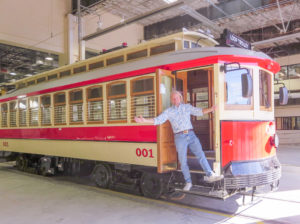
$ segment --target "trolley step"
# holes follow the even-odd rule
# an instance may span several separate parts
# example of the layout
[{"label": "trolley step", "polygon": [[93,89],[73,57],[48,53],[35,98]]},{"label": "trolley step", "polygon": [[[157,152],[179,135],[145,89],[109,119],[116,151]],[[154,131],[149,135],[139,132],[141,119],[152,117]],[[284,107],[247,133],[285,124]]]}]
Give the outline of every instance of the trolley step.
[{"label": "trolley step", "polygon": [[211,187],[207,187],[203,186],[193,185],[190,191],[185,191],[182,189],[177,189],[176,187],[175,191],[187,194],[202,196],[207,197],[212,197],[217,199],[221,199],[224,200],[230,196],[232,196],[227,193],[227,191],[223,190],[215,190]]}]

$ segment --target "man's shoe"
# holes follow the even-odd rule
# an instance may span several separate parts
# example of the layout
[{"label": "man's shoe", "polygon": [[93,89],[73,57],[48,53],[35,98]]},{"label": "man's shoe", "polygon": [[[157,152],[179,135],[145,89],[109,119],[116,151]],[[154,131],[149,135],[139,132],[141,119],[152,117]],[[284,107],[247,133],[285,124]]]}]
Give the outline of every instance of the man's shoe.
[{"label": "man's shoe", "polygon": [[185,187],[182,189],[185,191],[189,191],[192,187],[192,183],[186,183]]},{"label": "man's shoe", "polygon": [[209,182],[213,182],[218,181],[224,178],[224,176],[223,175],[219,175],[219,176],[213,172],[211,176],[204,176],[204,181]]}]

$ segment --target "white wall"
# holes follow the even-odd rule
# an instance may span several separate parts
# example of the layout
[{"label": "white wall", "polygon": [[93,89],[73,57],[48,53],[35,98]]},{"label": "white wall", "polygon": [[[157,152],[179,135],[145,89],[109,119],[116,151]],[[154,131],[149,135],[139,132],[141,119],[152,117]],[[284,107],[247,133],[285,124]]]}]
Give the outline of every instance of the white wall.
[{"label": "white wall", "polygon": [[[127,42],[129,46],[135,45],[139,43],[143,38],[143,26],[138,24],[131,24],[112,32],[88,41],[86,41],[86,48],[90,48],[99,51],[103,49],[107,49],[121,45],[123,42]],[[84,18],[84,31],[86,35],[96,32],[97,26],[98,17],[94,15],[89,15]],[[101,19],[103,24],[102,29],[104,29],[110,26],[120,23],[121,18],[113,15],[109,13],[101,14]]]},{"label": "white wall", "polygon": [[286,57],[275,58],[275,61],[279,63],[281,66],[285,65],[289,65],[296,64],[300,63],[300,54],[296,54],[298,55],[284,56]]},{"label": "white wall", "polygon": [[28,0],[24,1],[20,0],[0,0],[0,42],[39,50],[50,51],[54,53],[65,53],[65,17],[71,8],[71,1],[67,0]]},{"label": "white wall", "polygon": [[[78,59],[77,22],[76,16],[72,19],[68,19],[68,15],[71,11],[71,0],[0,0],[0,43],[10,44],[16,46],[60,54],[60,65],[66,64],[72,57],[75,61]],[[132,24],[92,40],[86,41],[86,48],[98,52],[104,48],[108,49],[119,45],[123,42],[127,42],[129,46],[137,44],[143,37],[143,26],[138,24]],[[95,32],[97,27],[98,16],[92,15],[83,16],[83,36]],[[103,23],[103,28],[111,26],[120,22],[121,18],[102,11],[101,16]],[[70,33],[73,38],[68,38]],[[68,40],[72,41],[71,45]],[[67,49],[72,46],[72,49]]]}]

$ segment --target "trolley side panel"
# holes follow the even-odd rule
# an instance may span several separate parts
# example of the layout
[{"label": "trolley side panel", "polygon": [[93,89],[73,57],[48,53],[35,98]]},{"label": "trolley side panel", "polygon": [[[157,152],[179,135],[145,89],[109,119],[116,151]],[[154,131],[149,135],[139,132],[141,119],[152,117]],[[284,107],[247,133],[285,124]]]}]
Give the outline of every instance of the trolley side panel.
[{"label": "trolley side panel", "polygon": [[268,130],[269,125],[270,121],[222,121],[221,124],[222,165],[222,167],[226,166],[229,162],[234,161],[246,161],[257,160],[265,158],[270,157],[276,154],[276,149],[271,143],[272,137]]},{"label": "trolley side panel", "polygon": [[121,142],[99,141],[93,141],[47,140],[16,139],[0,139],[1,144],[0,149],[5,151],[35,154],[82,159],[98,161],[103,161],[148,166],[157,167],[157,143],[129,142]]},{"label": "trolley side panel", "polygon": [[157,140],[156,127],[152,125],[153,126],[113,126],[91,127],[73,127],[41,128],[5,129],[0,129],[0,138],[23,139],[40,139],[63,140],[73,140],[114,141],[120,141],[143,142],[156,142]]}]

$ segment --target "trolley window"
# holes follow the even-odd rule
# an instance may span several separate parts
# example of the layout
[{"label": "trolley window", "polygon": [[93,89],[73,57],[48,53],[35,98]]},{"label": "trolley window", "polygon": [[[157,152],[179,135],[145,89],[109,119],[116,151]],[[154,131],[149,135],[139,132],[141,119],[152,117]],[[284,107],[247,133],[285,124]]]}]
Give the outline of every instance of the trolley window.
[{"label": "trolley window", "polygon": [[49,82],[51,80],[53,80],[58,78],[58,74],[52,74],[54,75],[49,75],[48,78]]},{"label": "trolley window", "polygon": [[1,123],[1,127],[7,127],[7,122],[8,118],[7,120],[8,114],[8,108],[7,103],[3,103],[2,105],[1,103],[1,116],[2,118]]},{"label": "trolley window", "polygon": [[17,126],[16,122],[17,108],[17,102],[13,101],[14,102],[10,102],[9,105],[10,123],[10,127],[15,127]]},{"label": "trolley window", "polygon": [[23,127],[27,125],[27,99],[21,99],[23,100],[19,100],[18,104],[19,110],[19,126],[23,126]]},{"label": "trolley window", "polygon": [[234,70],[228,71],[225,75],[225,109],[249,109],[253,108],[253,102],[252,97],[243,97],[242,92],[242,74],[246,72],[242,69],[238,69],[240,70]]},{"label": "trolley window", "polygon": [[123,81],[119,82],[117,82],[110,84],[107,85],[107,89],[108,107],[108,120],[111,121],[115,121],[122,122],[126,121],[127,117],[127,110],[126,89],[126,83]]},{"label": "trolley window", "polygon": [[54,123],[57,125],[62,125],[66,124],[66,98],[65,93],[58,93],[54,95]]},{"label": "trolley window", "polygon": [[34,97],[29,99],[29,125],[32,126],[37,126],[38,124],[38,117],[39,119],[38,112],[38,108],[39,104],[38,101],[38,97]]},{"label": "trolley window", "polygon": [[44,125],[51,125],[51,97],[50,95],[46,95],[41,97],[41,124]]},{"label": "trolley window", "polygon": [[102,86],[94,86],[87,89],[87,93],[88,111],[87,117],[89,123],[98,122],[104,121],[103,120],[103,91]]},{"label": "trolley window", "polygon": [[132,113],[131,114],[131,119],[133,120],[135,116],[137,116],[141,115],[146,118],[151,118],[155,116],[155,106],[154,85],[154,78],[152,77],[145,77],[141,78],[135,79],[131,81],[131,109]]},{"label": "trolley window", "polygon": [[69,91],[70,107],[70,122],[73,123],[82,123],[83,121],[83,97],[82,90],[80,89],[78,90],[74,90],[70,92]]},{"label": "trolley window", "polygon": [[260,104],[260,108],[264,110],[271,110],[271,105],[272,107],[271,100],[271,74],[268,73],[262,70],[260,70],[259,77],[259,86]]}]

